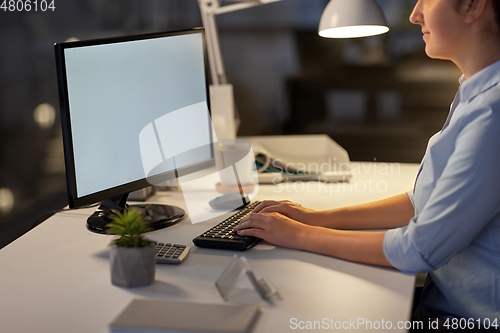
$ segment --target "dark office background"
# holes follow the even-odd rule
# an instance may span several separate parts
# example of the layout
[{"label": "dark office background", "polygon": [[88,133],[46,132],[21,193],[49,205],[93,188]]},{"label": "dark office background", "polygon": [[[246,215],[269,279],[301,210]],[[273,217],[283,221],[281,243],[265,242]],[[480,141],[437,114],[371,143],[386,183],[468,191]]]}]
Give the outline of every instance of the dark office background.
[{"label": "dark office background", "polygon": [[[321,39],[316,32],[319,20],[328,0],[286,0],[217,17],[224,61],[228,77],[234,86],[236,103],[242,122],[238,135],[306,134],[325,133],[346,148],[352,161],[374,161],[419,162],[424,152],[427,139],[439,129],[444,120],[458,84],[459,71],[450,63],[426,59],[419,26],[412,26],[407,19],[416,0],[378,0],[388,18],[391,31],[386,35],[361,39],[341,40]],[[184,29],[202,25],[197,0],[55,0],[55,12],[18,12],[0,11],[0,248],[26,232],[49,212],[67,204],[53,44],[73,38],[84,39],[150,32]]]}]

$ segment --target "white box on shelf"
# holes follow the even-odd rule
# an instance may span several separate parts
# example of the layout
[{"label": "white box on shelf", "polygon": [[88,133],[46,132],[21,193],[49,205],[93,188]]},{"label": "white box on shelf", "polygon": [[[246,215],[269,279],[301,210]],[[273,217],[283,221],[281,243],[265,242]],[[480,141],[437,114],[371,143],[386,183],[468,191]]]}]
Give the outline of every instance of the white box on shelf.
[{"label": "white box on shelf", "polygon": [[[255,155],[263,154],[271,159],[271,163],[275,163],[275,166],[284,171],[282,181],[307,180],[314,180],[334,182],[341,181],[348,181],[352,176],[350,169],[350,161],[347,151],[327,135],[287,135],[285,136],[263,136],[241,137],[241,139],[246,140],[252,144]],[[264,183],[268,183],[270,179],[277,179],[264,174],[259,178],[259,182]],[[285,172],[288,170],[300,170],[300,174],[296,174],[289,172]]]}]

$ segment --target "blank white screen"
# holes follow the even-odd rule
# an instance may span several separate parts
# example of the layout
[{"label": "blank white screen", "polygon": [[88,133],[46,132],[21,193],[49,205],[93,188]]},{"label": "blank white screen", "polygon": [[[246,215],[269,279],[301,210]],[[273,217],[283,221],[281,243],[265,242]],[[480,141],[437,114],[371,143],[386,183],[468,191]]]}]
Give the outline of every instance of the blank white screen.
[{"label": "blank white screen", "polygon": [[[139,136],[142,129],[164,115],[187,106],[203,102],[207,105],[203,44],[201,33],[126,42],[65,49],[66,72],[69,97],[69,105],[76,178],[77,196],[80,197],[135,181],[146,177],[141,159]],[[182,137],[175,141],[167,143],[178,148],[184,144],[187,150],[191,148],[190,133],[196,133],[198,143],[201,132],[209,145],[210,141],[210,120],[207,112],[203,119],[186,119],[175,124],[176,128],[184,128]],[[206,154],[193,156],[192,164],[209,159],[211,151],[207,150]]]}]

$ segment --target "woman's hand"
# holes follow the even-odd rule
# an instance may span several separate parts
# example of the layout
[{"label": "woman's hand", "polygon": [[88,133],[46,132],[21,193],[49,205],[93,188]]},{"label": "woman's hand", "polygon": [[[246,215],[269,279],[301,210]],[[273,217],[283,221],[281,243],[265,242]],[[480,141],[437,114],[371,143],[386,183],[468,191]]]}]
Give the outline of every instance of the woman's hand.
[{"label": "woman's hand", "polygon": [[300,204],[294,203],[288,200],[276,201],[270,200],[266,200],[257,206],[251,213],[278,213],[293,220],[300,222],[304,224],[316,226],[321,226],[322,223],[323,213],[318,211],[303,207]]},{"label": "woman's hand", "polygon": [[266,212],[261,212],[259,213],[252,213],[243,219],[234,229],[240,236],[254,236],[265,240],[271,243],[281,246],[294,249],[302,249],[301,241],[304,235],[310,227],[305,225],[279,213],[275,212],[268,213]]}]

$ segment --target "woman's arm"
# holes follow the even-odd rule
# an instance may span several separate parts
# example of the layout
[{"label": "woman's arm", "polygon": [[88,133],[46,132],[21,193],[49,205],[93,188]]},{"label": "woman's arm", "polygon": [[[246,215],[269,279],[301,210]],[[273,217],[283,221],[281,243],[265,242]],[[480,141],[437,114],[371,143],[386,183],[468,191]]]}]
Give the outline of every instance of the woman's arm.
[{"label": "woman's arm", "polygon": [[396,196],[381,200],[364,204],[331,210],[324,213],[329,217],[324,220],[321,226],[331,228],[348,230],[371,229],[386,229],[406,226],[414,215],[414,208],[407,194],[405,193]]},{"label": "woman's arm", "polygon": [[370,264],[388,267],[393,267],[386,258],[383,248],[383,243],[385,231],[370,232],[368,231],[350,231],[329,229],[313,227],[301,238],[305,241],[301,245],[301,249],[312,252],[322,254],[355,262]]},{"label": "woman's arm", "polygon": [[353,230],[366,229],[393,228],[407,225],[414,214],[414,209],[410,200],[407,194],[402,194],[390,198],[370,203],[343,208],[323,211],[316,211],[309,209],[288,201],[265,201],[255,208],[254,213],[271,213],[276,212],[295,220],[311,226],[317,226],[335,229]]},{"label": "woman's arm", "polygon": [[242,221],[235,229],[240,236],[255,236],[277,245],[289,248],[310,251],[352,261],[389,267],[392,267],[386,258],[383,248],[383,241],[385,232],[375,232],[349,231],[329,229],[315,226],[306,225],[291,219],[278,213],[255,213],[245,217]]}]

